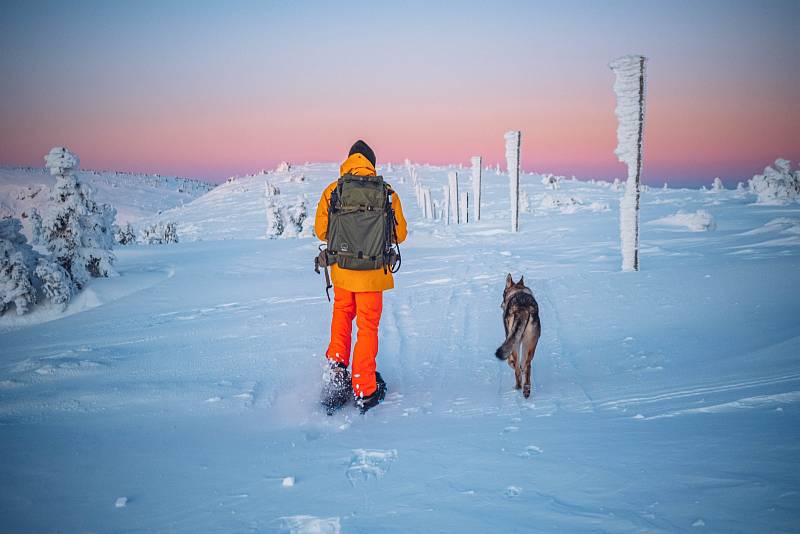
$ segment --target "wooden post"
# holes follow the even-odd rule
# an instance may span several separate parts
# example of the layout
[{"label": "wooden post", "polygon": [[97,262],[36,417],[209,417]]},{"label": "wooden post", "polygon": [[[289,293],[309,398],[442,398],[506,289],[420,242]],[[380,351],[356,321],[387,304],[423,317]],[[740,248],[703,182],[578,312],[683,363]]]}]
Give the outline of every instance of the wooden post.
[{"label": "wooden post", "polygon": [[457,225],[461,223],[460,217],[459,202],[458,179],[458,173],[454,171],[450,171],[448,174],[449,182],[448,201],[449,200],[448,218],[450,222],[455,222]]},{"label": "wooden post", "polygon": [[617,131],[618,143],[615,153],[620,161],[628,166],[628,175],[624,193],[620,203],[620,234],[623,271],[639,271],[639,218],[642,162],[643,158],[643,132],[645,112],[645,91],[646,87],[645,64],[647,58],[639,55],[630,55],[618,58],[611,62],[610,67],[616,76],[614,87],[617,99],[615,114],[618,119],[618,127]]},{"label": "wooden post", "polygon": [[481,156],[475,156],[471,158],[472,168],[472,180],[473,202],[473,218],[475,222],[480,221],[481,199],[482,160]]},{"label": "wooden post", "polygon": [[505,134],[507,171],[509,178],[509,188],[511,211],[511,232],[519,232],[519,183],[520,161],[521,131],[510,131]]}]

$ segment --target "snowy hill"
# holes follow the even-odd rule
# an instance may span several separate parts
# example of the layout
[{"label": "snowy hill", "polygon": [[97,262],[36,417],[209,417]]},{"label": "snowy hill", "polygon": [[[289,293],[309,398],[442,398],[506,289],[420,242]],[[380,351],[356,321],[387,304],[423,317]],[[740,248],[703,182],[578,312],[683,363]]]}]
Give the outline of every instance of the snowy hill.
[{"label": "snowy hill", "polygon": [[[79,177],[89,183],[95,189],[97,202],[112,204],[117,210],[117,224],[135,221],[187,203],[213,189],[213,184],[197,180],[175,177],[103,171],[84,170],[77,173]],[[42,215],[47,209],[50,188],[55,184],[55,179],[45,168],[18,168],[0,167],[0,217],[13,216],[21,219],[25,225],[27,217],[35,207]]]},{"label": "snowy hill", "polygon": [[[758,205],[750,192],[650,188],[642,194],[641,273],[620,273],[618,191],[610,184],[563,180],[551,190],[539,175],[523,174],[520,187],[529,196],[518,234],[509,233],[508,178],[484,170],[483,220],[458,226],[423,219],[408,172],[399,166],[386,174],[402,199],[410,227],[396,289],[385,294],[378,367],[390,388],[385,402],[362,417],[352,408],[327,418],[317,404],[331,315],[321,277],[312,271],[316,239],[265,239],[265,183],[276,184],[287,203],[305,195],[312,213],[322,188],[337,177],[335,164],[315,164],[235,179],[160,217],[178,222],[181,244],[117,248],[119,278],[93,280],[73,314],[49,323],[0,330],[0,512],[9,531],[336,532],[530,532],[792,531],[800,515],[798,459],[800,445],[800,205]],[[528,401],[513,389],[513,372],[493,355],[504,336],[499,305],[507,272],[524,276],[540,304],[543,333],[533,365],[534,393]],[[448,171],[457,170],[469,190],[469,169],[418,166],[419,179],[441,202]]]}]

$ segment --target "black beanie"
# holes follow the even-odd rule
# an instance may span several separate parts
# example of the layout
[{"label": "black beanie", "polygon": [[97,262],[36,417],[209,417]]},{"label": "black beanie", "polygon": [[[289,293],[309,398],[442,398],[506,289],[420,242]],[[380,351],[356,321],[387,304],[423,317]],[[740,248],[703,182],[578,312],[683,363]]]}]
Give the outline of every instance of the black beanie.
[{"label": "black beanie", "polygon": [[354,143],[350,149],[348,156],[352,156],[353,154],[358,153],[362,155],[368,159],[374,167],[376,164],[376,159],[374,151],[362,140],[359,139]]}]

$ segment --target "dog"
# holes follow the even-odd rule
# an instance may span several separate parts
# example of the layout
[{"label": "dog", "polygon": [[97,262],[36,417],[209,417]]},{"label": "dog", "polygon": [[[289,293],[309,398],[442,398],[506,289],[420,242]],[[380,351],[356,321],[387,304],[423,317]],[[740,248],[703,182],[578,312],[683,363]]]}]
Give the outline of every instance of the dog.
[{"label": "dog", "polygon": [[531,386],[531,368],[534,355],[541,333],[541,326],[538,305],[530,288],[524,286],[524,277],[515,283],[512,276],[508,274],[503,295],[503,301],[501,305],[506,336],[504,343],[496,350],[495,354],[498,359],[507,361],[510,367],[514,370],[516,381],[515,389],[523,389],[523,394],[526,399],[530,396]]}]

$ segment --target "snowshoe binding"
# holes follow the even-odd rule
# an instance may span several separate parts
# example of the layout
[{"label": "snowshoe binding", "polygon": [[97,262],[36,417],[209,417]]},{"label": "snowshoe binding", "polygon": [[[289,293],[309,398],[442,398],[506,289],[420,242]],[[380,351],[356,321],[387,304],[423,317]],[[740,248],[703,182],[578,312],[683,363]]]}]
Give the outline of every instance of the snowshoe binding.
[{"label": "snowshoe binding", "polygon": [[380,373],[375,372],[377,389],[369,396],[356,398],[356,402],[361,414],[363,414],[370,409],[376,406],[385,399],[386,391],[387,388],[385,382],[381,377]]},{"label": "snowshoe binding", "polygon": [[336,362],[329,362],[328,367],[323,376],[323,385],[320,403],[326,410],[328,416],[333,415],[334,412],[347,404],[352,398],[352,385],[350,373],[343,364]]}]

